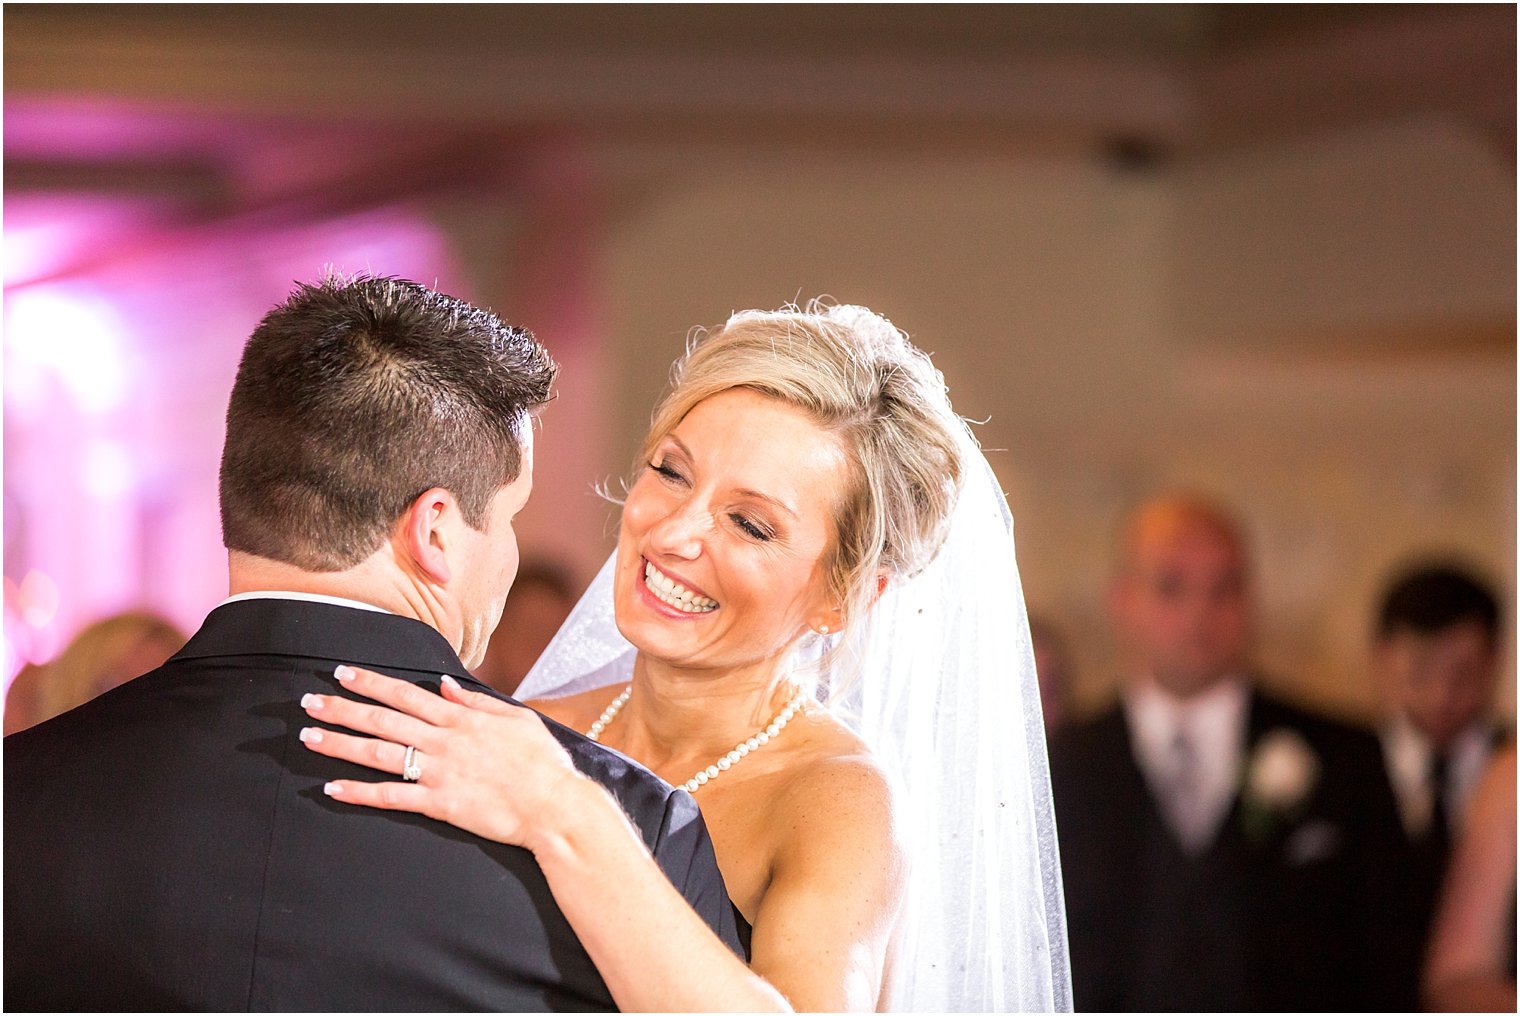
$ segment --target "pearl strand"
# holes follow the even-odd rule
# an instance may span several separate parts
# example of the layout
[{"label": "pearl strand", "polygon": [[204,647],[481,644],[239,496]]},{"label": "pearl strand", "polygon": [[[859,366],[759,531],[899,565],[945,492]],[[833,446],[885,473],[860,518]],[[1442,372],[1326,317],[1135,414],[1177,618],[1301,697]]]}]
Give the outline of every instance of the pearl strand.
[{"label": "pearl strand", "polygon": [[632,688],[631,683],[614,699],[593,724],[586,735],[591,741],[598,741],[601,734],[605,728],[621,710],[631,696]]},{"label": "pearl strand", "polygon": [[[706,768],[699,771],[681,787],[692,794],[757,749],[766,745],[783,730],[801,707],[807,696],[806,690],[798,692],[766,726],[737,745]],[[599,741],[600,735],[619,713],[631,696],[633,686],[629,685],[613,700],[589,729],[586,736],[593,741]]]}]

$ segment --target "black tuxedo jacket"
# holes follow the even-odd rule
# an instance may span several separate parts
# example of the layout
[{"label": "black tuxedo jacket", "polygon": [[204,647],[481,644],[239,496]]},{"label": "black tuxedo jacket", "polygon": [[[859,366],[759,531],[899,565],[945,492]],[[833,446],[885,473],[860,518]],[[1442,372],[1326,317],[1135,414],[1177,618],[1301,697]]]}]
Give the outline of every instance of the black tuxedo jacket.
[{"label": "black tuxedo jacket", "polygon": [[[160,668],[50,722],[4,739],[4,1003],[9,1010],[607,1010],[614,1007],[606,987],[559,910],[530,852],[486,841],[421,816],[342,805],[322,794],[328,778],[394,779],[307,751],[297,739],[300,727],[313,723],[298,706],[304,692],[345,693],[330,674],[338,662],[362,665],[434,689],[445,672],[480,691],[440,633],[415,619],[320,603],[262,598],[219,606],[182,651]],[[630,761],[550,722],[579,769],[613,791],[665,873],[715,931],[737,951],[733,913],[695,802]]]},{"label": "black tuxedo jacket", "polygon": [[1121,706],[1057,735],[1051,749],[1052,779],[1066,896],[1075,1005],[1080,1011],[1357,1011],[1384,1008],[1390,1003],[1382,912],[1398,820],[1373,735],[1305,712],[1258,692],[1251,693],[1245,764],[1264,735],[1275,730],[1294,731],[1318,758],[1319,774],[1299,806],[1279,813],[1246,808],[1238,794],[1215,842],[1201,855],[1189,856],[1177,845],[1141,773]]}]

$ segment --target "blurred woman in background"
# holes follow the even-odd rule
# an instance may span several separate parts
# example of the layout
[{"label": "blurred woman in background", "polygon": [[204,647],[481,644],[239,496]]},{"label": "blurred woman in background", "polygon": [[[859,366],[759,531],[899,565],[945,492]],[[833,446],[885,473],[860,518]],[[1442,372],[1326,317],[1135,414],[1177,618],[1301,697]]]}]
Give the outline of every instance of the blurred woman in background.
[{"label": "blurred woman in background", "polygon": [[23,669],[7,691],[4,725],[5,735],[21,730],[68,711],[133,678],[159,667],[185,644],[187,637],[166,619],[145,611],[131,611],[100,619],[83,628],[57,658],[43,666]]}]

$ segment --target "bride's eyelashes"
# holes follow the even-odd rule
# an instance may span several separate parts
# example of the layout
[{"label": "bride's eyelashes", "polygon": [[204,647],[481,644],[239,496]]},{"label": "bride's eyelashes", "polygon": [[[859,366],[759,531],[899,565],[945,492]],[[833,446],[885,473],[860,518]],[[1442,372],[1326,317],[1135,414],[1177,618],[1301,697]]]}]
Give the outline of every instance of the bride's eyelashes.
[{"label": "bride's eyelashes", "polygon": [[769,542],[775,536],[760,523],[752,520],[740,513],[731,513],[729,517],[736,526],[752,538],[760,542]]},{"label": "bride's eyelashes", "polygon": [[658,460],[649,462],[650,468],[663,477],[666,481],[683,486],[688,485],[686,478],[681,472],[669,465],[667,460]]},{"label": "bride's eyelashes", "polygon": [[[740,512],[730,512],[728,518],[735,526],[748,537],[758,542],[769,542],[775,539],[776,534],[772,527],[760,520],[752,518]],[[685,487],[690,485],[684,473],[670,463],[669,457],[651,461],[648,466],[671,485]]]}]

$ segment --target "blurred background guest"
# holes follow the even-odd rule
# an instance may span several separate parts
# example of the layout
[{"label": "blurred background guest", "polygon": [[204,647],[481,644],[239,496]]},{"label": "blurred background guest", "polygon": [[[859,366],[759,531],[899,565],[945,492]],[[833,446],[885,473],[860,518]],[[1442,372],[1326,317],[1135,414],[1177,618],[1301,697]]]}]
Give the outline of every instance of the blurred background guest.
[{"label": "blurred background guest", "polygon": [[131,611],[100,619],[82,629],[53,663],[49,664],[43,681],[46,718],[59,715],[161,665],[185,644],[187,636],[172,623],[155,614],[142,611]]},{"label": "blurred background guest", "polygon": [[1399,891],[1389,882],[1389,920],[1398,923],[1398,960],[1389,967],[1403,978],[1403,1009],[1419,1006],[1419,978],[1430,922],[1450,854],[1471,796],[1502,734],[1495,717],[1499,656],[1499,608],[1495,592],[1468,567],[1445,561],[1425,561],[1405,568],[1389,582],[1378,608],[1371,658],[1373,683],[1381,698],[1384,717],[1379,730],[1387,774],[1397,798],[1405,839],[1408,872]]},{"label": "blurred background guest", "polygon": [[1054,735],[1064,723],[1068,714],[1072,686],[1074,682],[1074,664],[1069,644],[1061,628],[1048,618],[1031,614],[1029,619],[1030,633],[1039,686],[1043,719],[1047,737]]},{"label": "blurred background guest", "polygon": [[33,663],[26,663],[17,674],[6,691],[4,701],[3,730],[6,735],[33,725],[42,719],[44,706],[42,680],[46,670],[45,666]]},{"label": "blurred background guest", "polygon": [[1516,1012],[1516,751],[1513,742],[1493,756],[1475,792],[1449,870],[1434,927],[1424,981],[1427,1006],[1434,1011],[1485,1012]]},{"label": "blurred background guest", "polygon": [[1385,761],[1397,797],[1403,826],[1412,840],[1432,840],[1437,852],[1445,853],[1472,791],[1501,733],[1495,717],[1499,654],[1499,608],[1495,592],[1471,571],[1457,564],[1419,564],[1396,577],[1385,592],[1378,613],[1372,657],[1374,686],[1380,694],[1385,717],[1380,729]]},{"label": "blurred background guest", "polygon": [[543,559],[523,564],[519,571],[506,601],[500,621],[490,638],[485,658],[474,674],[476,678],[509,695],[514,694],[518,686],[542,653],[576,602],[578,592],[566,567],[554,561]]},{"label": "blurred background guest", "polygon": [[80,631],[57,658],[45,666],[34,668],[18,700],[14,683],[6,700],[5,731],[10,734],[68,711],[133,678],[157,668],[184,645],[187,637],[170,622],[150,612],[132,611],[97,620]]},{"label": "blurred background guest", "polygon": [[1052,774],[1065,881],[1076,1008],[1083,1011],[1362,1010],[1381,1007],[1376,926],[1380,857],[1396,822],[1373,736],[1306,712],[1262,690],[1249,659],[1253,607],[1245,543],[1237,521],[1222,508],[1193,494],[1163,494],[1139,506],[1124,528],[1109,598],[1119,640],[1129,653],[1121,702],[1094,719],[1067,727],[1052,743]]}]

